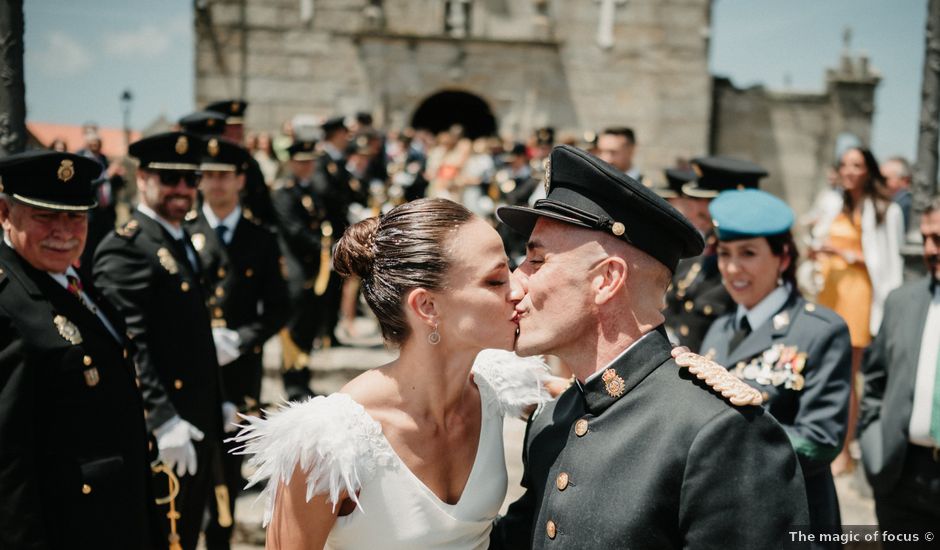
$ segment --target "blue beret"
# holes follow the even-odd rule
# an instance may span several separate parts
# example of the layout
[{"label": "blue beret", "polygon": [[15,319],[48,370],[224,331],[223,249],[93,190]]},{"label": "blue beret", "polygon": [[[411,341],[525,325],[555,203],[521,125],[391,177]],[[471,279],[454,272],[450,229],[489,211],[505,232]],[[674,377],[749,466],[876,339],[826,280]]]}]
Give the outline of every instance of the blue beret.
[{"label": "blue beret", "polygon": [[790,229],[794,221],[793,211],[784,201],[769,193],[754,189],[734,190],[722,192],[708,205],[719,241],[726,241],[771,236],[784,233]]},{"label": "blue beret", "polygon": [[547,197],[536,202],[533,208],[510,206],[503,206],[497,209],[497,217],[510,228],[529,236],[539,218],[543,217],[613,235],[652,256],[674,272],[679,260],[701,254],[704,244],[702,236],[688,220],[654,192],[602,160],[574,147],[564,145],[553,148],[546,171]]}]

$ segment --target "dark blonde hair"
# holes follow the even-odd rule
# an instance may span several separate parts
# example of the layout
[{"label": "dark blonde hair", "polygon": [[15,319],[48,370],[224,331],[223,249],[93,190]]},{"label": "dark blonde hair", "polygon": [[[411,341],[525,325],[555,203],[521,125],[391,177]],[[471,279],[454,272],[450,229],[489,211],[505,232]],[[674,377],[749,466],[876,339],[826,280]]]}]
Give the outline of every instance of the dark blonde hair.
[{"label": "dark blonde hair", "polygon": [[378,319],[384,338],[392,343],[401,344],[408,338],[409,330],[402,301],[408,291],[419,287],[431,290],[442,290],[451,261],[445,245],[455,230],[476,217],[460,204],[444,199],[420,199],[396,207],[381,218],[373,217],[350,226],[337,244],[333,261],[335,270],[345,278],[354,275],[361,278],[364,298]]}]

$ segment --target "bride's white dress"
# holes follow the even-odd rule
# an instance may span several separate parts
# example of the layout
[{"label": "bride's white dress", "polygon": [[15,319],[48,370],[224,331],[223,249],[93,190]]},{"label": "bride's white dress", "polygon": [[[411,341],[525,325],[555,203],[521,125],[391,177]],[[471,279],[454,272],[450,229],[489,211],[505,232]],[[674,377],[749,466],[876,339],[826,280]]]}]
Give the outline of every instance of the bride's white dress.
[{"label": "bride's white dress", "polygon": [[268,480],[262,495],[266,500],[265,525],[270,521],[280,480],[287,482],[298,461],[307,477],[307,498],[325,493],[334,504],[342,490],[359,504],[351,514],[339,517],[328,538],[326,547],[335,550],[360,549],[371,550],[418,549],[486,549],[492,522],[505,498],[507,479],[503,447],[503,415],[518,415],[524,407],[548,399],[543,384],[548,374],[545,364],[533,359],[521,359],[509,352],[486,350],[479,355],[472,370],[482,401],[482,421],[476,457],[462,495],[456,504],[444,503],[408,469],[383,435],[381,425],[347,394],[338,393],[291,404],[265,419],[252,418],[235,440],[244,443],[242,453],[249,455],[248,463],[256,469],[249,481],[249,486]]}]

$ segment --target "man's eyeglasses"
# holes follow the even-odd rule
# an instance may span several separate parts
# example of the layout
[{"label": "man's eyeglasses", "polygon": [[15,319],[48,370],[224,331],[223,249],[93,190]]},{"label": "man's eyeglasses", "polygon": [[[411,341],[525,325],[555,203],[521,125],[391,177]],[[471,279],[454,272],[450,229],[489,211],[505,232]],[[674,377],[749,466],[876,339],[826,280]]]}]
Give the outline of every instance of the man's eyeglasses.
[{"label": "man's eyeglasses", "polygon": [[169,186],[176,186],[180,180],[183,180],[187,187],[194,188],[198,185],[201,175],[201,173],[193,171],[177,170],[160,170],[158,173],[159,180],[162,185]]}]

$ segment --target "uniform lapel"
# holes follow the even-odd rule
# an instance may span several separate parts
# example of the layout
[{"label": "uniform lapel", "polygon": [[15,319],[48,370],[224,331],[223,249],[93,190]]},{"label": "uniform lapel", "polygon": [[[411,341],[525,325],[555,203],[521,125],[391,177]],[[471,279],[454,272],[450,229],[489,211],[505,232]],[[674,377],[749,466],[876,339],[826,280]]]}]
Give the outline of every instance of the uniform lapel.
[{"label": "uniform lapel", "polygon": [[799,307],[802,300],[794,295],[789,298],[784,306],[769,319],[745,338],[737,348],[729,355],[726,367],[748,359],[770,348],[775,340],[786,336],[792,324],[792,318],[799,313]]},{"label": "uniform lapel", "polygon": [[645,335],[605,369],[603,373],[583,385],[583,392],[587,408],[593,415],[599,415],[620,398],[628,393],[660,365],[671,357],[671,345],[665,333],[663,325]]}]

